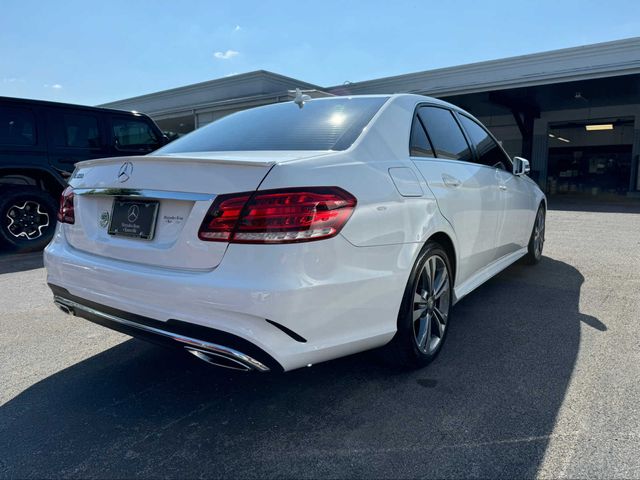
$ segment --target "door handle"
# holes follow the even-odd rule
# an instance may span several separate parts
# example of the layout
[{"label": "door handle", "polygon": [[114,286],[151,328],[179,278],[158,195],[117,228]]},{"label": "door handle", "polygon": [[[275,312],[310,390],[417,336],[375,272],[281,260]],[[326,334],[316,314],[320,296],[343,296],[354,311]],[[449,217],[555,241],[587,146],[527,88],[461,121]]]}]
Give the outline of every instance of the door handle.
[{"label": "door handle", "polygon": [[461,184],[462,182],[458,179],[454,177],[447,174],[442,174],[442,178],[444,183],[447,187],[454,188],[458,188]]}]

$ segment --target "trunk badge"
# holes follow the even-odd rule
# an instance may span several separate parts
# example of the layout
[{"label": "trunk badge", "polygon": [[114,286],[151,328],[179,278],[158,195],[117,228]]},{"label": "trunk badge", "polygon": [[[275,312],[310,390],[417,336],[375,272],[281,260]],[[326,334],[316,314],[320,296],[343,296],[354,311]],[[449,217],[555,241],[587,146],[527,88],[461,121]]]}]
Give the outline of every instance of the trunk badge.
[{"label": "trunk badge", "polygon": [[105,228],[108,226],[110,216],[108,211],[103,211],[100,216],[99,221],[99,223],[100,227]]},{"label": "trunk badge", "polygon": [[117,178],[120,183],[124,183],[124,182],[128,181],[132,174],[133,169],[133,165],[132,162],[124,162],[120,168],[118,174]]}]

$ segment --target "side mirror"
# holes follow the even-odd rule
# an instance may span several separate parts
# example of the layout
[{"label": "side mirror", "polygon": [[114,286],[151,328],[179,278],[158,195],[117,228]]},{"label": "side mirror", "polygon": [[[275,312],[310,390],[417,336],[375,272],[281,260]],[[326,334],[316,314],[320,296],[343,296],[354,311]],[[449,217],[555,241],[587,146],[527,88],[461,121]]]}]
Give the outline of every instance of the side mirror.
[{"label": "side mirror", "polygon": [[521,157],[513,157],[513,174],[517,176],[527,175],[530,171],[530,166],[529,161]]}]

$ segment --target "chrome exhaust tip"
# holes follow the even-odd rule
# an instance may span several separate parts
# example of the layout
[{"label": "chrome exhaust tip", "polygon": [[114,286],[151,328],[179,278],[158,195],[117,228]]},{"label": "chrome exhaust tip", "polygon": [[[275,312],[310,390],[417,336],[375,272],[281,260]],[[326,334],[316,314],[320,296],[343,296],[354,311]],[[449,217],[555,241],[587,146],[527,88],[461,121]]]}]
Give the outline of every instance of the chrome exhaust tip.
[{"label": "chrome exhaust tip", "polygon": [[66,314],[70,315],[75,316],[75,312],[73,308],[67,305],[56,300],[54,303],[60,310]]},{"label": "chrome exhaust tip", "polygon": [[245,372],[254,370],[254,368],[237,360],[236,358],[219,353],[191,347],[185,347],[185,350],[199,359],[211,365],[238,371],[243,371]]}]

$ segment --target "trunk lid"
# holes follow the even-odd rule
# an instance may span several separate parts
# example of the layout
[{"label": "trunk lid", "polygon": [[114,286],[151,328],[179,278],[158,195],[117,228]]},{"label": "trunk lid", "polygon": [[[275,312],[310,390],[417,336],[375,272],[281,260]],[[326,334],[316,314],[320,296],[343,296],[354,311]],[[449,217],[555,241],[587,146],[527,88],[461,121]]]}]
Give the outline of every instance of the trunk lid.
[{"label": "trunk lid", "polygon": [[[75,223],[63,225],[68,243],[78,250],[118,260],[168,268],[209,270],[215,268],[223,258],[227,245],[223,242],[207,242],[199,240],[197,233],[204,217],[215,197],[221,194],[256,190],[273,165],[279,162],[320,155],[326,152],[232,152],[216,154],[194,154],[159,156],[123,157],[88,161],[79,163],[70,181],[75,193]],[[130,201],[158,202],[153,236],[150,240],[114,235],[109,233],[115,201]]]}]

